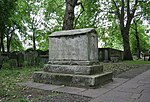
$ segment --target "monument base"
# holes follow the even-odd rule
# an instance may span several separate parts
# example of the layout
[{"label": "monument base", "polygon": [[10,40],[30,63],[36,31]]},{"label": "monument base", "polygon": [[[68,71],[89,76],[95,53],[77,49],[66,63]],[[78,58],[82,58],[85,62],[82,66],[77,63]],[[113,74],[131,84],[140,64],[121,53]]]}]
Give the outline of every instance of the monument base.
[{"label": "monument base", "polygon": [[111,81],[112,81],[112,74],[113,76],[112,72],[108,72],[100,74],[92,75],[80,75],[68,74],[56,73],[52,73],[41,71],[39,72],[35,72],[33,75],[33,81],[35,82],[48,84],[61,85],[71,86],[80,87],[91,88],[95,88],[105,84]]},{"label": "monument base", "polygon": [[101,65],[65,65],[51,64],[46,64],[43,69],[45,72],[56,73],[72,74],[89,75],[99,74],[103,72],[103,66]]}]

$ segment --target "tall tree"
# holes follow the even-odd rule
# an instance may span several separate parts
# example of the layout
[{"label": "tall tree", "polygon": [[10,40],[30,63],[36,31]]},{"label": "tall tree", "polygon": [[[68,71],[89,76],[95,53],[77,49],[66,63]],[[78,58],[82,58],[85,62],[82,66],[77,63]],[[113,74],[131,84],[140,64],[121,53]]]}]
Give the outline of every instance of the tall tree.
[{"label": "tall tree", "polygon": [[[147,31],[148,27],[143,25],[141,22],[143,21],[138,21],[136,27],[134,23],[133,23],[131,27],[132,29],[130,31],[130,35],[131,49],[132,53],[138,55],[137,57],[137,59],[139,55],[138,48],[136,48],[139,47],[140,48],[140,50],[139,48],[140,52],[144,53],[148,51],[150,48],[150,42],[149,44],[150,39],[148,35],[147,36]],[[139,45],[137,46],[137,41],[139,43]],[[138,39],[136,38],[138,37]],[[138,41],[136,40],[140,40]]]},{"label": "tall tree", "polygon": [[134,32],[134,33],[136,41],[136,50],[137,58],[140,59],[141,58],[140,55],[141,53],[140,42],[138,28],[138,20],[134,19],[133,21],[134,27],[133,26]]},{"label": "tall tree", "polygon": [[32,43],[33,49],[34,50],[38,49],[36,47],[36,40],[39,35],[40,37],[40,34],[38,34],[40,29],[43,25],[44,24],[43,21],[43,3],[42,1],[34,0],[26,0],[28,1],[27,4],[27,11],[28,13],[26,21],[27,21],[26,24],[27,22],[27,27],[32,34],[33,35],[28,35],[31,36]]},{"label": "tall tree", "polygon": [[0,12],[0,51],[5,52],[5,47],[4,42],[5,38],[4,40],[5,36],[7,40],[6,42],[7,44],[7,52],[11,51],[10,50],[10,43],[12,38],[12,34],[14,31],[14,27],[15,25],[13,19],[12,19],[13,17],[16,13],[16,4],[17,0],[1,0],[0,3],[0,9],[1,7]]},{"label": "tall tree", "polygon": [[104,5],[108,8],[107,10],[109,11],[104,10],[108,13],[112,13],[113,16],[115,12],[115,16],[116,15],[119,22],[120,32],[123,40],[124,56],[124,60],[133,60],[131,52],[130,47],[129,37],[130,27],[134,18],[140,14],[142,14],[147,10],[145,10],[143,5],[145,5],[145,6],[150,3],[150,1],[146,0],[141,0],[143,1],[137,0],[131,0],[133,1],[129,0],[108,0],[108,5]]},{"label": "tall tree", "polygon": [[[130,5],[130,0],[121,0],[120,7],[119,7],[118,3],[114,0],[112,0],[114,5],[116,9],[116,13],[118,17],[119,21],[121,34],[123,39],[124,55],[124,60],[133,60],[130,48],[129,38],[129,34],[131,22],[134,17],[136,9],[137,9],[138,0],[135,0],[135,2],[132,9],[130,6],[131,4]],[[125,16],[126,14],[126,18]]]}]

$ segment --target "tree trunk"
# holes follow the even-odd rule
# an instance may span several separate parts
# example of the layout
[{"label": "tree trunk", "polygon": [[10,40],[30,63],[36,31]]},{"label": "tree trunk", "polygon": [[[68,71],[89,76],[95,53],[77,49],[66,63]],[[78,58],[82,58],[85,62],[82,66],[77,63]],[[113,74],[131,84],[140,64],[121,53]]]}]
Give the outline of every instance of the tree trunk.
[{"label": "tree trunk", "polygon": [[9,39],[8,33],[6,37],[7,41],[7,51],[9,54],[10,50],[10,46]]},{"label": "tree trunk", "polygon": [[32,25],[33,33],[32,39],[33,43],[33,49],[35,52],[36,48],[36,41],[35,43],[36,39],[35,34],[36,32],[34,27]]},{"label": "tree trunk", "polygon": [[123,33],[122,31],[121,34],[122,32],[123,43],[124,51],[124,55],[123,53],[124,57],[123,55],[124,60],[133,60],[130,48],[129,37],[129,30],[128,29],[124,29]]},{"label": "tree trunk", "polygon": [[76,5],[78,0],[66,0],[66,8],[64,18],[62,30],[69,30],[73,29],[73,25],[75,24],[73,24],[74,22],[75,17],[74,13],[74,9]]},{"label": "tree trunk", "polygon": [[1,35],[2,33],[1,38],[1,47],[3,54],[5,52],[4,43],[4,33],[2,31]]},{"label": "tree trunk", "polygon": [[138,23],[134,22],[135,26],[135,32],[136,44],[137,56],[138,59],[141,59],[140,54],[141,53],[140,46],[139,37],[137,28],[137,24]]},{"label": "tree trunk", "polygon": [[[2,35],[0,31],[0,54],[2,50],[1,50],[2,46],[1,46],[1,35]],[[1,30],[0,30],[1,31]]]},{"label": "tree trunk", "polygon": [[35,52],[36,48],[36,39],[35,35],[36,33],[36,29],[34,25],[32,23],[32,29],[33,33],[32,37],[33,45],[33,49]]},{"label": "tree trunk", "polygon": [[[6,38],[7,38],[7,52],[10,52],[11,41],[13,36],[13,32],[15,31],[15,28],[14,28],[10,31],[10,29],[7,32]],[[10,31],[10,32],[9,31]]]},{"label": "tree trunk", "polygon": [[35,52],[36,48],[36,40],[35,35],[35,31],[33,31],[33,49]]},{"label": "tree trunk", "polygon": [[7,40],[7,52],[11,52],[10,51],[11,42],[13,34],[11,34],[10,37],[8,35]]}]

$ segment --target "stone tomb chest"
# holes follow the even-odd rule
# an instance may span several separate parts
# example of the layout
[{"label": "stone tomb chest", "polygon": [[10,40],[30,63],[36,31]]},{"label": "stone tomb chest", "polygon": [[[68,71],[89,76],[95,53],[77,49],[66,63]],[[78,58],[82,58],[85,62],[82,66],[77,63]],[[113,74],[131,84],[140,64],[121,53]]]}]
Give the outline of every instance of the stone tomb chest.
[{"label": "stone tomb chest", "polygon": [[97,46],[98,42],[96,31],[93,29],[88,28],[88,29],[73,30],[57,32],[52,33],[49,37],[49,62],[60,61],[61,64],[61,61],[71,62],[70,61],[89,61],[98,61],[98,50]]},{"label": "stone tomb chest", "polygon": [[37,82],[62,85],[74,86],[89,87],[95,87],[110,81],[112,81],[112,74],[111,72],[103,73],[103,67],[99,65],[98,58],[98,38],[95,29],[91,28],[87,28],[85,29],[81,29],[64,31],[56,32],[52,33],[49,37],[49,63],[44,66],[43,71],[39,72],[35,72],[33,76],[33,81]]}]

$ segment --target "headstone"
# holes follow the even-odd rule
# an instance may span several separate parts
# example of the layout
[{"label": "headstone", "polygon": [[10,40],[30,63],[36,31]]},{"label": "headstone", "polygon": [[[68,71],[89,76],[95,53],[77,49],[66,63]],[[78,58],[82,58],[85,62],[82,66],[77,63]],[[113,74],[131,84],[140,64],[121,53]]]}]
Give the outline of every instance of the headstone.
[{"label": "headstone", "polygon": [[33,76],[33,80],[36,82],[47,83],[52,84],[65,85],[72,86],[87,87],[91,88],[96,87],[105,83],[112,81],[112,74],[111,72],[105,73],[103,73],[103,67],[99,64],[98,57],[98,36],[96,30],[92,28],[87,28],[85,29],[81,29],[64,31],[56,32],[52,33],[49,37],[49,60],[48,64],[45,65],[42,72],[35,72]]},{"label": "headstone", "polygon": [[31,50],[27,50],[24,54],[25,63],[26,61],[28,66],[33,66],[38,65],[38,61],[39,63],[38,58],[38,52],[36,51]]},{"label": "headstone", "polygon": [[41,61],[38,63],[42,64],[46,64],[49,60],[49,57],[48,52],[50,51],[46,50],[48,51],[37,50],[38,52],[39,61]]},{"label": "headstone", "polygon": [[18,52],[17,55],[17,61],[18,67],[22,67],[24,62],[24,56],[23,52]]}]

